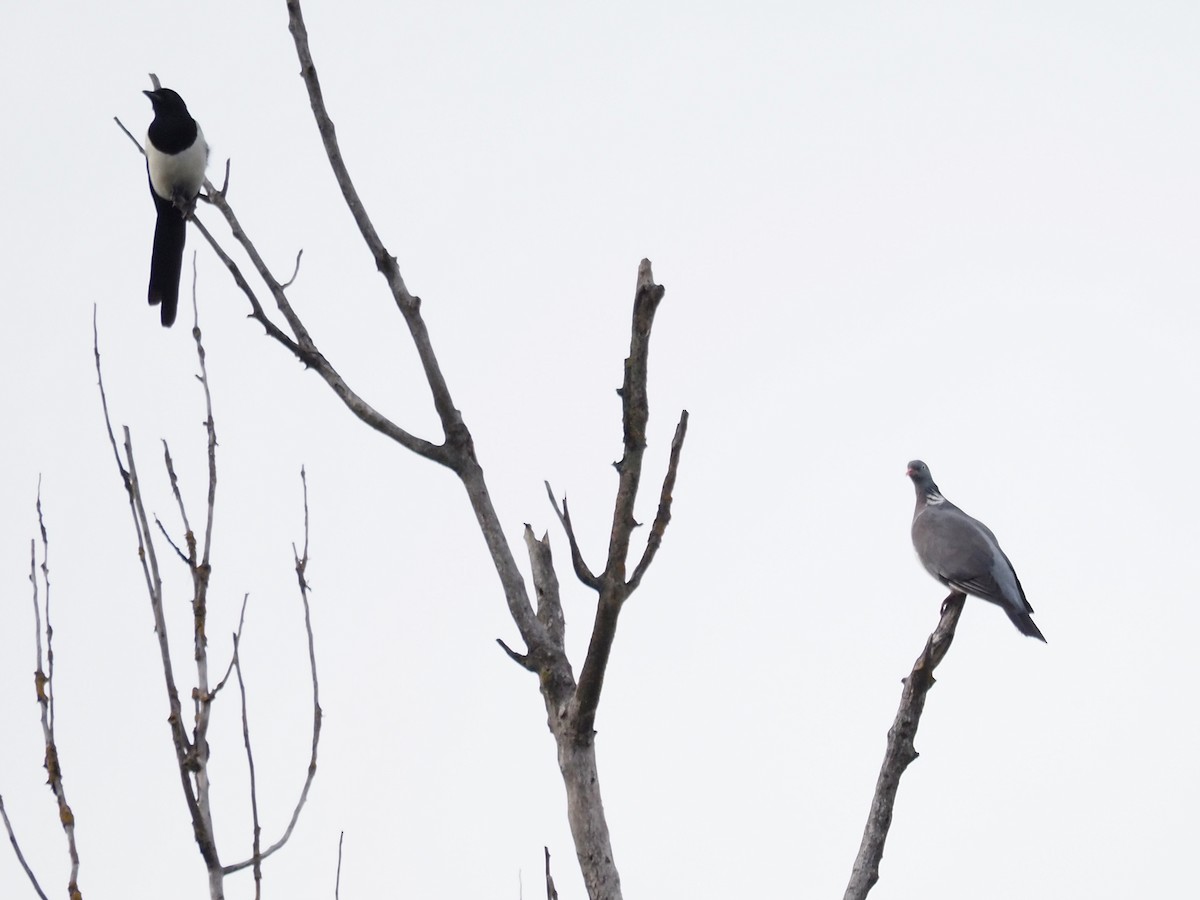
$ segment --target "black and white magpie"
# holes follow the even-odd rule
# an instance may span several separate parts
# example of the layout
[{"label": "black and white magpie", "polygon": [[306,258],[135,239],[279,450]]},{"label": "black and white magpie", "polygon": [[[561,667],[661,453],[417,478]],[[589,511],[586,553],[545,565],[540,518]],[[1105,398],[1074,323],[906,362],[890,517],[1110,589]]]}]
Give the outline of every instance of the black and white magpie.
[{"label": "black and white magpie", "polygon": [[148,294],[149,304],[161,304],[161,323],[166,328],[175,321],[186,232],[186,217],[204,180],[208,156],[208,148],[200,127],[190,114],[182,98],[172,90],[161,87],[153,91],[144,91],[152,103],[155,116],[148,129],[145,150],[150,187],[157,212]]}]

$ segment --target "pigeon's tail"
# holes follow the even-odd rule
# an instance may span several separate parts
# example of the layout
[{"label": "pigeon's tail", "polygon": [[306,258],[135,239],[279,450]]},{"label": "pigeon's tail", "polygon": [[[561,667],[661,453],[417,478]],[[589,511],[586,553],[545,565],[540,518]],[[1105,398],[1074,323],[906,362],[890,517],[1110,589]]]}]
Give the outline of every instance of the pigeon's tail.
[{"label": "pigeon's tail", "polygon": [[1019,631],[1024,635],[1033,637],[1045,643],[1046,639],[1027,612],[1018,612],[1012,611],[1005,609],[1010,619]]},{"label": "pigeon's tail", "polygon": [[153,246],[148,294],[148,300],[151,305],[161,304],[161,322],[164,327],[169,327],[175,321],[186,232],[186,221],[174,204],[155,195],[154,198],[158,213]]}]

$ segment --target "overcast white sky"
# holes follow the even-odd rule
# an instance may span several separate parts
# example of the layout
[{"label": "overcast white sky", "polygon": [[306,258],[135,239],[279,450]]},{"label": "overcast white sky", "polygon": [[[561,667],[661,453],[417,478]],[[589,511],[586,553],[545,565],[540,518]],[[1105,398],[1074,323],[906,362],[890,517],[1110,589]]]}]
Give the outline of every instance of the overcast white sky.
[{"label": "overcast white sky", "polygon": [[[637,264],[644,255],[667,290],[652,344],[648,519],[680,408],[692,415],[667,541],[623,618],[598,719],[599,761],[617,861],[627,898],[839,897],[849,876],[903,677],[934,625],[943,593],[911,553],[909,458],[924,457],[946,495],[993,528],[1017,568],[1049,645],[1022,638],[997,608],[971,600],[926,710],[873,899],[1181,896],[1197,841],[1197,554],[1200,242],[1200,8],[1193,4],[488,3],[308,5],[312,46],[346,158],[382,236],[417,295],[513,541],[527,521],[567,560],[541,481],[568,495],[590,560],[601,559],[620,449],[619,385]],[[169,332],[144,302],[153,216],[142,161],[111,117],[144,134],[150,70],[183,95],[213,146],[213,174],[233,158],[231,203],[279,273],[306,251],[292,297],[327,354],[362,394],[415,433],[439,437],[406,333],[336,192],[309,113],[282,4],[71,3],[23,5],[0,33],[5,214],[0,219],[0,423],[0,790],[43,886],[62,897],[68,860],[41,764],[27,570],[39,474],[51,543],[60,750],[77,823],[84,896],[205,898],[207,889],[174,768],[160,668],[124,494],[102,428],[90,346],[95,303],[113,419],[132,428],[154,511],[176,522],[159,458],[168,439],[195,516],[203,498],[203,412],[186,309]],[[292,843],[266,867],[267,896],[332,897],[338,832],[346,832],[341,896],[509,898],[540,896],[541,846],[550,845],[561,897],[584,898],[537,684],[494,646],[517,638],[463,492],[451,475],[404,453],[351,418],[319,381],[266,339],[213,255],[191,233],[221,449],[211,633],[214,657],[226,654],[243,592],[251,593],[244,644],[266,837],[285,824],[308,757],[308,675],[289,545],[301,537],[300,465],[309,470],[314,614],[326,717],[317,782]],[[238,718],[230,696],[212,732],[218,839],[226,862],[248,854],[249,830]],[[569,637],[581,662],[594,599],[563,572]],[[186,679],[187,573],[170,568],[172,631]],[[30,896],[11,852],[0,848],[0,895]],[[252,897],[250,876],[232,877],[228,897]]]}]

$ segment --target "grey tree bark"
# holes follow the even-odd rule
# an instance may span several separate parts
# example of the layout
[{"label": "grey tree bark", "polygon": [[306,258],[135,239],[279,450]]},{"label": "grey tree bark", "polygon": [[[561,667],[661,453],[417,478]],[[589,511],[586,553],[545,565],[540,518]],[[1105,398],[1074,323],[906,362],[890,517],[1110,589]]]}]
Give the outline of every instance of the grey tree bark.
[{"label": "grey tree bark", "polygon": [[914,741],[927,694],[935,682],[933,672],[950,647],[966,598],[965,594],[953,591],[944,601],[940,620],[915,663],[911,672],[904,680],[901,700],[893,725],[889,731],[885,754],[860,847],[843,900],[863,900],[879,878],[879,868],[887,835],[891,825],[894,805],[900,778],[908,765],[918,757]]}]

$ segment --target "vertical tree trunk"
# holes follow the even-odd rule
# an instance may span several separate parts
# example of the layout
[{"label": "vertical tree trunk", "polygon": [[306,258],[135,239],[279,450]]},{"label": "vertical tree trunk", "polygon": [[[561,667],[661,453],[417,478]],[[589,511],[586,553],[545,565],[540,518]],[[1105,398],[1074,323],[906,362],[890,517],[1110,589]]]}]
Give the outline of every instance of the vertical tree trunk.
[{"label": "vertical tree trunk", "polygon": [[567,795],[568,817],[579,863],[590,900],[621,900],[622,895],[619,876],[613,857],[610,838],[602,803],[595,751],[594,732],[581,736],[568,727],[555,734],[558,750],[558,759]]}]

